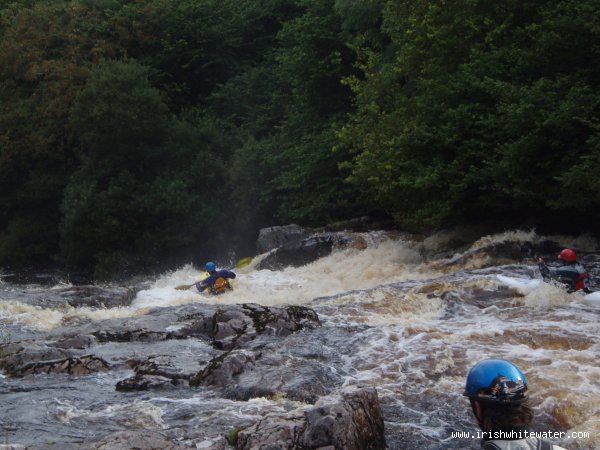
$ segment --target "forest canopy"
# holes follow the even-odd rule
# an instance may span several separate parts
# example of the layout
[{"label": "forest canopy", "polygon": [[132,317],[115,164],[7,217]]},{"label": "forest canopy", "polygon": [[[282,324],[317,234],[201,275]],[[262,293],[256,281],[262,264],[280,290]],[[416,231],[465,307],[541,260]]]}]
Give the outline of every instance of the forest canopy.
[{"label": "forest canopy", "polygon": [[30,265],[61,264],[109,275],[126,267],[143,268],[190,260],[214,259],[233,249],[250,249],[260,227],[293,222],[312,227],[365,215],[392,218],[399,228],[421,231],[472,221],[497,220],[515,225],[552,223],[565,229],[596,230],[600,212],[600,21],[595,0],[509,1],[341,0],[51,0],[0,0],[0,266],[19,268]]}]

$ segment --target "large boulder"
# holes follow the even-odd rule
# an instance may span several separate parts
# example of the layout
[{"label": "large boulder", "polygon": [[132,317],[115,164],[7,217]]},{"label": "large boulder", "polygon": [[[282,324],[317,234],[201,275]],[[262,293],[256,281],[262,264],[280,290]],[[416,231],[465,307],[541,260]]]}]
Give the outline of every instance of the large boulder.
[{"label": "large boulder", "polygon": [[351,389],[340,394],[321,398],[315,405],[301,412],[297,411],[285,414],[269,416],[238,433],[237,442],[237,450],[269,450],[298,448],[307,449],[352,450],[373,450],[386,449],[383,414],[375,388],[364,388],[362,389]]},{"label": "large boulder", "polygon": [[256,269],[281,270],[288,266],[299,267],[310,263],[318,259],[330,255],[334,247],[342,247],[346,246],[351,242],[351,238],[344,234],[338,233],[326,233],[307,238],[297,242],[289,243],[276,249],[259,262]]},{"label": "large boulder", "polygon": [[257,243],[257,249],[259,254],[265,253],[279,247],[290,244],[295,244],[306,238],[310,235],[310,230],[299,226],[295,224],[289,224],[291,225],[269,227],[261,229],[259,232]]}]

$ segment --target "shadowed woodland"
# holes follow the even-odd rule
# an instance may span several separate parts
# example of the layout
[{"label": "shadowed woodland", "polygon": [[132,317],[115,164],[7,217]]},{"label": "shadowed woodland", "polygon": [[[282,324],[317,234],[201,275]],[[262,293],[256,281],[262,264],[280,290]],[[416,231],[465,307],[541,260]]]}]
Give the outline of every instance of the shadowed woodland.
[{"label": "shadowed woodland", "polygon": [[512,1],[334,0],[76,0],[0,0],[0,267],[22,268],[34,265],[57,265],[83,268],[100,277],[132,269],[139,270],[251,250],[260,227],[293,222],[311,227],[367,215],[392,219],[397,226],[415,232],[468,222],[486,221],[578,231],[597,231],[600,214],[600,21],[595,0]]}]

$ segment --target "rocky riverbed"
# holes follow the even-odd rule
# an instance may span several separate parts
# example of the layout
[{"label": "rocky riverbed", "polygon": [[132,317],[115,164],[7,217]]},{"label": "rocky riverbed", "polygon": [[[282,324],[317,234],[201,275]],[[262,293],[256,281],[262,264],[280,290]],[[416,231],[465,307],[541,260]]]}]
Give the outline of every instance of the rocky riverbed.
[{"label": "rocky riverbed", "polygon": [[[17,448],[106,449],[152,448],[253,449],[282,448],[331,449],[477,448],[476,440],[452,438],[451,431],[476,430],[461,392],[468,367],[481,358],[500,357],[514,360],[527,375],[537,413],[536,428],[591,432],[589,439],[564,439],[561,444],[574,449],[596,448],[600,443],[600,424],[587,418],[598,416],[600,389],[595,382],[599,344],[599,309],[551,284],[519,289],[498,283],[497,274],[526,279],[540,278],[534,262],[539,255],[550,260],[563,245],[576,243],[594,281],[600,276],[600,252],[593,238],[548,237],[520,231],[472,238],[465,233],[422,237],[399,233],[315,233],[296,228],[262,233],[262,252],[249,267],[239,271],[234,291],[219,297],[202,296],[192,289],[180,292],[174,287],[194,281],[199,271],[191,266],[127,285],[74,285],[67,283],[0,283],[0,383],[2,444]],[[586,385],[586,398],[577,394]]]}]

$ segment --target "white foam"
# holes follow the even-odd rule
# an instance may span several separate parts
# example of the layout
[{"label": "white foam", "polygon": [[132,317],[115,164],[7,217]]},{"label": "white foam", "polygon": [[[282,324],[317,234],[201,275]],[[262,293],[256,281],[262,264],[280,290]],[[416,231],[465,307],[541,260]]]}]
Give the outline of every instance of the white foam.
[{"label": "white foam", "polygon": [[502,275],[497,275],[497,279],[503,284],[509,287],[514,289],[522,295],[526,295],[539,287],[541,280],[537,279],[530,279],[518,278],[510,277]]},{"label": "white foam", "polygon": [[600,308],[600,291],[598,291],[586,295],[582,298],[584,302],[594,306],[599,306]]},{"label": "white foam", "polygon": [[357,289],[366,289],[381,285],[383,280],[389,282],[413,279],[423,279],[432,275],[422,268],[423,259],[410,243],[389,240],[383,240],[364,250],[350,249],[334,252],[328,256],[301,267],[288,267],[281,271],[261,270],[252,270],[256,261],[243,270],[235,271],[238,277],[232,282],[234,290],[217,297],[201,295],[193,288],[186,291],[177,291],[175,287],[195,282],[198,278],[199,272],[189,265],[160,277],[150,289],[139,292],[132,305],[134,307],[145,307],[166,306],[189,303],[196,301],[208,303],[256,303],[268,306],[287,304],[305,304],[318,297],[335,295]]}]

